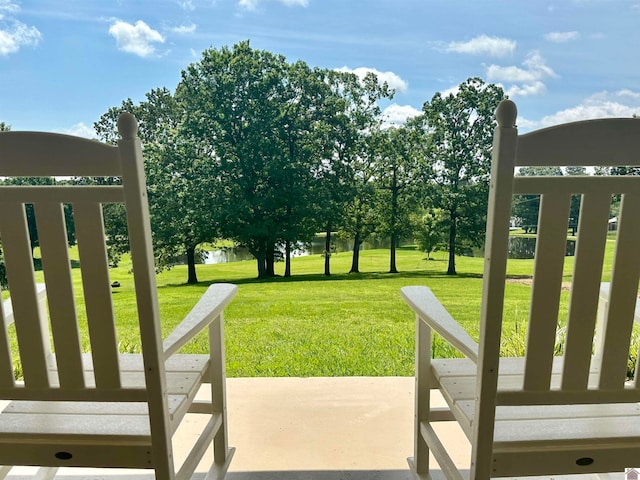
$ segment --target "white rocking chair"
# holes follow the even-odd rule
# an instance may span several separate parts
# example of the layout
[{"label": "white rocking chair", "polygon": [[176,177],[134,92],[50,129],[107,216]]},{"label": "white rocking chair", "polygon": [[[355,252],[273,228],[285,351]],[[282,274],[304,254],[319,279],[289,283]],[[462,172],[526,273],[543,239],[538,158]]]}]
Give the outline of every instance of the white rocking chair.
[{"label": "white rocking chair", "polygon": [[[4,254],[11,299],[0,303],[0,399],[9,402],[0,414],[0,479],[6,476],[14,465],[52,467],[39,478],[51,478],[57,467],[115,467],[154,470],[156,479],[190,479],[212,441],[214,459],[206,478],[223,477],[234,452],[227,444],[223,310],[236,294],[236,286],[224,284],[212,285],[175,331],[162,341],[142,153],[134,117],[124,113],[117,122],[121,137],[117,147],[68,135],[30,132],[0,132],[0,177],[47,177],[54,176],[121,177],[122,185],[0,186],[0,240]],[[119,354],[102,215],[102,203],[123,203],[126,209],[142,354]],[[89,353],[82,352],[75,294],[68,251],[63,204],[72,204],[90,344]],[[174,465],[174,434],[187,413],[207,414],[202,431],[177,471]],[[24,204],[34,205],[46,290],[36,284]],[[210,355],[192,355],[176,353],[205,327],[209,327]],[[16,342],[24,379],[16,382],[10,344]],[[194,399],[203,382],[211,385],[211,401]],[[15,337],[8,327],[15,324]]]},{"label": "white rocking chair", "polygon": [[[516,166],[640,166],[640,119],[605,119],[565,124],[518,136],[515,103],[505,99],[497,109],[487,224],[479,343],[472,339],[442,306],[426,286],[406,287],[401,293],[416,314],[416,391],[415,448],[410,464],[418,479],[437,473],[428,465],[430,449],[444,474],[449,479],[532,476],[611,472],[621,472],[640,463],[640,385],[638,370],[630,382],[626,377],[640,272],[640,176],[575,176],[539,177],[513,176]],[[513,194],[541,194],[530,312],[528,316],[526,356],[519,358],[501,358],[500,354],[510,218]],[[563,355],[553,355],[558,322],[571,195],[582,195]],[[607,305],[601,304],[601,324],[596,327],[609,217],[613,194],[622,197],[610,287],[603,290]],[[460,445],[445,445],[433,425],[440,421],[457,421],[471,443],[471,462],[468,470],[455,465],[447,451]],[[467,357],[454,359],[430,359],[432,329]],[[430,409],[430,389],[439,389],[448,405],[446,410]]]}]

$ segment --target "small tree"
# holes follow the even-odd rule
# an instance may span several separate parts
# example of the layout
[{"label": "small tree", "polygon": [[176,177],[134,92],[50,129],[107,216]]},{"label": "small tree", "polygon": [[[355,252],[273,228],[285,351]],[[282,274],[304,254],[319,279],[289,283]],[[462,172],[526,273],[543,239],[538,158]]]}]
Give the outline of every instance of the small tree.
[{"label": "small tree", "polygon": [[425,183],[426,173],[426,160],[424,147],[427,140],[417,122],[411,120],[401,127],[393,127],[375,132],[372,141],[375,158],[375,175],[378,194],[381,233],[387,235],[390,239],[390,268],[389,273],[398,273],[396,262],[396,249],[402,235],[409,234],[411,230],[409,215],[417,202],[417,192],[421,185]]},{"label": "small tree", "polygon": [[429,209],[424,211],[415,213],[411,215],[411,221],[413,228],[414,237],[418,244],[419,249],[427,254],[427,260],[431,260],[430,254],[446,244],[445,225],[446,219],[445,212],[440,209]]}]

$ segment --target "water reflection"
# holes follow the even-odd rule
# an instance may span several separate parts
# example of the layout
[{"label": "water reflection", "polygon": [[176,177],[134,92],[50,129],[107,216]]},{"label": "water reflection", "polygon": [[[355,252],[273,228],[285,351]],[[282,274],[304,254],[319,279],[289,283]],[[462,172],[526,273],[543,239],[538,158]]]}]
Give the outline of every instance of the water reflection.
[{"label": "water reflection", "polygon": [[[204,264],[215,264],[239,261],[250,260],[254,259],[253,255],[245,248],[236,247],[238,248],[228,248],[217,250],[207,252],[207,256],[204,260]],[[323,253],[325,249],[325,237],[317,236],[309,245],[298,244],[292,253],[292,257],[311,255],[319,255]],[[332,253],[336,253],[349,252],[353,251],[353,241],[336,238],[331,241],[332,246],[331,249]],[[389,241],[374,239],[363,243],[361,250],[384,248],[389,248]]]},{"label": "water reflection", "polygon": [[203,263],[208,264],[215,264],[250,260],[254,258],[252,254],[245,248],[226,248],[218,250],[208,251]]},{"label": "water reflection", "polygon": [[[536,241],[536,238],[511,236],[509,239],[509,249],[508,258],[515,259],[530,259],[534,258]],[[574,256],[575,252],[576,240],[567,240],[565,255],[568,256]]]}]

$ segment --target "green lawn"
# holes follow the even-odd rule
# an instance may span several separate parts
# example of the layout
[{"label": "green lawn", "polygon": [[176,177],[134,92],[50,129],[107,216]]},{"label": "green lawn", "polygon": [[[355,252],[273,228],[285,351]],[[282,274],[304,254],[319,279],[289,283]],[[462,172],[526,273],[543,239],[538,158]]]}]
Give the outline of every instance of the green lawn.
[{"label": "green lawn", "polygon": [[[407,285],[428,285],[454,317],[460,321],[473,337],[477,338],[482,280],[483,258],[460,257],[457,261],[458,276],[446,276],[446,252],[436,253],[429,262],[424,255],[411,247],[398,250],[397,264],[400,274],[388,274],[389,254],[387,250],[362,251],[360,274],[348,274],[352,254],[340,253],[331,258],[333,276],[327,277],[321,274],[324,260],[320,255],[297,258],[292,261],[292,278],[279,277],[268,281],[257,281],[255,261],[197,266],[200,284],[191,286],[185,285],[186,267],[178,266],[157,275],[163,332],[165,336],[179,322],[207,287],[213,282],[230,282],[239,285],[239,294],[226,311],[227,372],[229,376],[300,376],[413,375],[414,317],[399,295],[400,287]],[[509,274],[515,280],[508,283],[504,322],[505,340],[502,347],[509,353],[521,353],[524,345],[523,323],[528,311],[530,287],[520,279],[531,276],[532,260],[510,260],[508,266]],[[111,271],[112,281],[120,281],[121,287],[113,290],[121,351],[139,351],[139,342],[136,334],[133,278],[126,261]],[[206,352],[206,338],[203,334],[187,348],[193,352]],[[451,349],[437,338],[434,353],[438,356],[449,354]],[[572,258],[568,257],[565,266],[567,279],[571,276]],[[566,318],[567,294],[563,295],[562,309]],[[277,264],[277,273],[282,276],[284,264]],[[77,292],[82,287],[77,277]]]}]

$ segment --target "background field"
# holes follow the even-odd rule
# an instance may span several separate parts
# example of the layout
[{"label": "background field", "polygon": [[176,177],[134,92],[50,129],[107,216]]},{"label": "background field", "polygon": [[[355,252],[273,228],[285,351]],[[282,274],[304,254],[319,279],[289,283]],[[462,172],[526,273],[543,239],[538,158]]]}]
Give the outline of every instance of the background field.
[{"label": "background field", "polygon": [[[400,287],[407,285],[425,285],[430,287],[453,316],[460,321],[470,334],[477,338],[482,280],[483,258],[459,257],[457,263],[458,276],[446,276],[446,252],[436,252],[430,261],[412,246],[399,249],[397,259],[399,274],[388,274],[389,255],[387,250],[370,250],[361,252],[361,274],[348,274],[351,258],[349,252],[332,256],[332,276],[322,276],[324,258],[318,255],[293,258],[291,278],[278,277],[267,281],[256,280],[256,267],[253,261],[198,266],[199,285],[185,285],[186,267],[178,266],[157,275],[163,334],[167,335],[184,316],[211,282],[229,282],[239,285],[239,294],[226,311],[225,319],[227,355],[227,372],[229,376],[296,376],[413,375],[414,317],[399,295]],[[523,354],[526,334],[524,324],[528,311],[532,260],[510,260],[508,266],[507,300],[505,309],[503,350],[505,354]],[[125,257],[119,267],[111,270],[111,280],[120,282],[121,287],[113,289],[121,351],[139,351],[140,345],[137,335],[133,289],[133,276],[129,273],[130,265]],[[434,347],[434,356],[455,354],[449,346],[437,337]],[[203,335],[187,347],[190,352],[206,352],[206,339]],[[560,324],[566,319],[568,292],[562,298]],[[565,264],[566,281],[570,281],[573,259],[567,256]],[[77,292],[81,291],[78,270],[74,270]],[[277,274],[282,275],[284,264],[277,264]],[[610,275],[610,264],[603,275],[606,281]],[[79,311],[84,310],[79,298]]]}]

